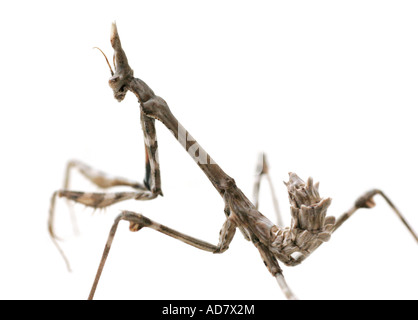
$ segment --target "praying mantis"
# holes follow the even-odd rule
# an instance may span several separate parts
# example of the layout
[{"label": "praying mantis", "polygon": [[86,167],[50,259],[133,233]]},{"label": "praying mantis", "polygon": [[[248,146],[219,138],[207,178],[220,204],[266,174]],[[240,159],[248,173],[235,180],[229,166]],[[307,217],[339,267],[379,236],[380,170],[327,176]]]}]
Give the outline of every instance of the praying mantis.
[{"label": "praying mantis", "polygon": [[[70,161],[67,166],[64,187],[52,194],[48,225],[48,230],[52,239],[69,267],[68,261],[59,245],[54,228],[55,204],[57,198],[62,198],[94,208],[105,208],[119,202],[130,200],[152,200],[162,195],[161,176],[158,154],[155,121],[160,121],[193,159],[209,180],[224,202],[225,221],[220,231],[219,241],[216,245],[185,234],[155,221],[139,213],[131,211],[123,211],[116,217],[110,231],[88,299],[93,299],[120,222],[125,221],[129,222],[129,231],[137,232],[144,228],[151,229],[201,250],[221,255],[228,249],[237,229],[254,245],[267,269],[275,279],[286,298],[292,300],[296,298],[286,281],[279,262],[287,266],[296,266],[300,264],[325,242],[329,241],[332,234],[359,209],[369,209],[375,207],[374,196],[381,196],[393,210],[418,243],[418,236],[386,194],[377,188],[367,191],[358,198],[350,209],[337,218],[327,215],[327,210],[331,204],[331,198],[319,196],[319,183],[314,183],[312,178],[308,178],[305,183],[296,173],[289,173],[289,180],[286,184],[290,201],[291,225],[287,227],[283,225],[269,171],[266,155],[261,156],[258,165],[252,201],[239,189],[234,179],[227,174],[223,170],[182,125],[173,114],[166,101],[157,95],[144,81],[135,77],[122,46],[116,25],[114,22],[111,28],[111,44],[114,51],[113,59],[114,71],[103,52],[111,73],[109,84],[117,101],[122,102],[129,91],[135,95],[140,105],[141,124],[144,136],[145,152],[145,177],[142,183],[124,178],[111,176],[80,161]],[[130,187],[130,192],[90,192],[74,191],[69,189],[69,176],[72,169],[79,171],[86,178],[102,189],[108,189],[118,186]],[[272,194],[277,220],[276,224],[263,215],[258,209],[260,183],[263,178],[267,178]]]}]

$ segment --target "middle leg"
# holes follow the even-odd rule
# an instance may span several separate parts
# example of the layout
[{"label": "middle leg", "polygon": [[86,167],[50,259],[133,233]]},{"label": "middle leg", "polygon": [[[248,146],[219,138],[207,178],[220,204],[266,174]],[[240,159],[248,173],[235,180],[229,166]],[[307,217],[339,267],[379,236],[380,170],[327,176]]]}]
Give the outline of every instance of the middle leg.
[{"label": "middle leg", "polygon": [[129,227],[130,231],[136,232],[145,227],[153,229],[159,232],[202,250],[214,253],[222,253],[227,250],[234,236],[236,229],[236,224],[232,219],[228,218],[221,229],[219,241],[218,245],[214,245],[196,238],[187,235],[153,221],[145,216],[129,211],[125,211],[116,217],[114,224],[111,228],[99,266],[88,299],[92,301],[98,284],[115,235],[117,230],[118,225],[121,220],[127,221],[130,223]]}]

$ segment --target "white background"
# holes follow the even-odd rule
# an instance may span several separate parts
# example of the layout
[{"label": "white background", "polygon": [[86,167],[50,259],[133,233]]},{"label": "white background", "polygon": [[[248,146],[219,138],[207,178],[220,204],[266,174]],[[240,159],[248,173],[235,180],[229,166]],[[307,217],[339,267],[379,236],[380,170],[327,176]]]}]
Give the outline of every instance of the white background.
[{"label": "white background", "polygon": [[[136,76],[147,82],[155,92],[166,100],[174,114],[250,198],[257,155],[261,150],[267,153],[282,210],[289,224],[287,192],[283,183],[289,170],[321,182],[320,194],[334,198],[328,214],[338,216],[348,209],[359,195],[370,188],[382,188],[398,206],[412,226],[418,229],[417,180],[418,32],[418,3],[414,1],[362,1],[74,1],[70,2],[42,1],[0,2],[1,56],[0,126],[1,140],[0,299],[87,299],[113,218],[123,209],[134,210],[175,229],[216,244],[224,218],[222,200],[192,160],[162,124],[157,125],[164,197],[147,203],[131,201],[115,205],[102,212],[74,205],[81,235],[73,236],[67,206],[63,200],[57,202],[57,233],[66,239],[62,244],[74,271],[67,274],[64,263],[48,236],[46,225],[51,194],[62,186],[65,163],[75,157],[112,174],[142,181],[144,170],[144,154],[138,103],[131,93],[121,104],[115,100],[107,83],[110,73],[102,55],[91,47],[98,46],[112,57],[109,37],[111,21],[116,20],[123,45]],[[284,299],[277,284],[265,268],[256,249],[238,233],[227,252],[221,255],[208,254],[150,230],[130,234],[124,221],[119,228],[96,294],[96,299]],[[283,267],[288,283],[300,299],[418,299],[418,245],[382,200],[376,197],[376,209],[358,211],[332,238],[299,267]],[[95,191],[93,186],[74,173],[72,186],[75,190]],[[268,193],[265,187],[260,211],[274,219]]]}]

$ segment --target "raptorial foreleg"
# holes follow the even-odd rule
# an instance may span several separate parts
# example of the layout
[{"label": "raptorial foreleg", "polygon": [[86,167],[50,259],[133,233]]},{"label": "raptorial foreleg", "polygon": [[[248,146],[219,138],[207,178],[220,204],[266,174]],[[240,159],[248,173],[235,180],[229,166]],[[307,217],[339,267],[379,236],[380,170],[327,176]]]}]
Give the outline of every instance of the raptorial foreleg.
[{"label": "raptorial foreleg", "polygon": [[[130,187],[139,192],[149,193],[144,184],[121,177],[112,176],[100,170],[98,170],[78,160],[72,160],[67,163],[64,180],[63,188],[54,193],[51,201],[50,210],[50,220],[53,220],[55,203],[55,198],[58,196],[66,198],[69,205],[74,201],[82,203],[86,205],[98,208],[107,206],[105,205],[112,197],[117,202],[125,200],[126,197],[121,197],[119,192],[115,198],[111,195],[107,196],[103,196],[86,192],[70,191],[71,171],[76,170],[98,187],[104,189],[120,186],[125,186]],[[73,224],[75,227],[75,218],[72,211],[70,211]],[[49,228],[53,227],[51,223],[49,223]],[[111,204],[116,203],[111,201]]]},{"label": "raptorial foreleg", "polygon": [[122,177],[118,177],[110,175],[100,170],[98,170],[78,160],[70,160],[67,164],[64,181],[63,190],[70,190],[70,180],[72,168],[81,173],[83,176],[93,183],[99,188],[106,189],[117,186],[126,186],[131,187],[135,189],[139,189],[146,190],[145,186],[138,182],[127,179]]},{"label": "raptorial foreleg", "polygon": [[149,200],[154,199],[157,195],[147,190],[143,190],[135,192],[98,193],[85,192],[65,190],[58,190],[53,193],[50,204],[48,223],[48,231],[53,242],[63,258],[69,271],[71,270],[68,260],[63,251],[60,247],[57,241],[60,239],[56,236],[54,228],[55,212],[56,197],[63,197],[67,199],[96,209],[99,208],[104,208],[116,203],[119,202],[131,199],[142,200]]},{"label": "raptorial foreleg", "polygon": [[[162,194],[160,173],[158,157],[158,146],[155,127],[155,120],[146,116],[141,111],[141,123],[144,135],[145,151],[145,177],[143,183],[135,182],[125,178],[109,175],[86,164],[77,160],[73,160],[68,162],[66,169],[63,189],[54,192],[51,199],[49,212],[48,225],[48,230],[54,244],[58,249],[65,261],[68,269],[70,270],[68,260],[59,246],[57,242],[58,239],[55,234],[54,229],[55,205],[57,197],[62,197],[67,199],[68,201],[80,203],[93,208],[104,208],[116,203],[130,199],[141,200],[151,200]],[[100,188],[105,189],[118,186],[126,186],[135,189],[131,192],[124,192],[104,193],[75,191],[69,190],[70,178],[72,169],[76,169],[86,178]],[[73,225],[75,225],[75,217],[71,214]]]}]

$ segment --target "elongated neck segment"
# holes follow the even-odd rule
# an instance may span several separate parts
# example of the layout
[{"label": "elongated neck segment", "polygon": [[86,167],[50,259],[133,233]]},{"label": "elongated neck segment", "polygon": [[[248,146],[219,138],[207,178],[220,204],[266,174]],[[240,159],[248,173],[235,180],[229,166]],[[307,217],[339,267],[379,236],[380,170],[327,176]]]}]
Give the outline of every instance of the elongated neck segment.
[{"label": "elongated neck segment", "polygon": [[134,93],[138,99],[142,110],[146,116],[159,120],[167,127],[183,147],[195,161],[221,195],[225,194],[225,191],[235,187],[235,181],[222,170],[209,155],[180,123],[172,113],[164,99],[154,94],[151,88],[143,81],[137,78],[131,78],[128,89]]}]

